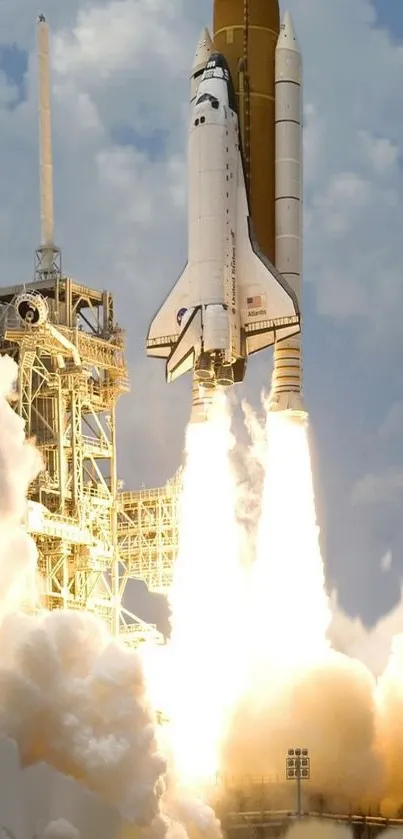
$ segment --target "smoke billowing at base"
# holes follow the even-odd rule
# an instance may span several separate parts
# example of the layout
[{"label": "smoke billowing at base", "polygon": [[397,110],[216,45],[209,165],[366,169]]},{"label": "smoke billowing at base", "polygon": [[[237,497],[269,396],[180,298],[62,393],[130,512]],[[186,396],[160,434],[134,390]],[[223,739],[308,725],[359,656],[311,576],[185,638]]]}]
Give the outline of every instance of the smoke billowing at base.
[{"label": "smoke billowing at base", "polygon": [[[89,614],[73,612],[42,613],[35,617],[23,613],[27,606],[31,612],[40,607],[35,588],[37,552],[35,544],[23,526],[28,486],[43,466],[33,442],[25,439],[24,423],[8,403],[18,372],[15,362],[3,356],[0,363],[0,738],[11,738],[18,746],[18,758],[12,756],[17,779],[20,765],[26,769],[46,764],[80,783],[70,797],[76,801],[87,837],[118,835],[126,822],[129,836],[143,837],[186,836],[185,824],[197,834],[197,819],[202,818],[204,827],[212,825],[211,835],[218,834],[213,812],[200,802],[187,802],[187,812],[179,800],[176,805],[183,822],[179,825],[169,814],[170,800],[164,798],[165,788],[166,760],[158,745],[155,712],[150,702],[139,655],[111,639],[102,622]],[[17,813],[26,806],[31,829],[46,837],[77,837],[81,831],[70,822],[64,787],[57,786],[57,774],[53,773],[45,780],[38,778],[33,795],[26,780],[21,781],[15,807]],[[11,812],[9,826],[16,837],[24,835],[23,824],[16,824]],[[80,790],[90,790],[93,797],[80,804]],[[53,782],[62,794],[49,797],[49,790]],[[39,802],[36,810],[28,805],[32,797]],[[83,818],[83,806],[95,818]],[[6,773],[10,772],[10,759],[6,756]],[[130,823],[138,832],[130,832]]]},{"label": "smoke billowing at base", "polygon": [[[378,681],[363,664],[332,649],[328,637],[331,614],[319,544],[306,426],[281,416],[266,415],[265,445],[258,444],[265,478],[255,533],[247,516],[242,526],[236,517],[238,487],[231,456],[234,444],[225,400],[206,429],[189,429],[182,501],[180,556],[171,597],[173,638],[148,671],[149,661],[111,639],[100,621],[83,613],[54,612],[31,617],[23,611],[36,605],[36,547],[22,525],[28,485],[42,466],[33,443],[25,439],[23,423],[7,402],[18,368],[9,358],[0,358],[0,529],[2,537],[0,556],[0,736],[14,739],[25,773],[47,764],[94,797],[88,806],[109,814],[108,835],[122,835],[126,839],[219,837],[221,831],[213,810],[193,794],[208,787],[198,776],[216,769],[253,796],[253,777],[263,778],[272,808],[293,808],[293,785],[283,782],[287,749],[296,746],[309,748],[312,776],[304,791],[304,810],[350,812],[359,809],[389,816],[401,815],[403,778],[403,636],[394,637],[388,665]],[[75,814],[46,806],[35,818],[40,836],[79,836],[82,829]],[[162,732],[156,725],[155,710],[165,703],[172,722]],[[331,836],[338,828],[311,824],[309,835]],[[192,537],[194,525],[203,520],[203,534],[196,548]],[[213,487],[213,509],[204,506],[210,497],[209,488]],[[308,830],[303,824],[289,833]]]}]

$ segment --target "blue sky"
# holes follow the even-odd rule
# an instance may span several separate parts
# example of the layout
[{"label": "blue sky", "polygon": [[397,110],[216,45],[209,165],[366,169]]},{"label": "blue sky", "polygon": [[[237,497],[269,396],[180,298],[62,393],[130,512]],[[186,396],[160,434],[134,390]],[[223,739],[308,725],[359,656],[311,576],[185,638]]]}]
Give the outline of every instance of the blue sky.
[{"label": "blue sky", "polygon": [[22,49],[15,43],[9,44],[3,42],[0,46],[0,69],[5,75],[7,82],[15,88],[15,94],[13,97],[11,107],[15,107],[26,98],[25,77],[28,66],[28,54],[26,50]]},{"label": "blue sky", "polygon": [[[403,59],[398,48],[403,39],[403,10],[397,0],[376,0],[377,27],[369,0],[288,0],[303,50],[305,89],[305,226],[304,247],[305,313],[304,358],[306,400],[310,408],[318,507],[329,585],[337,587],[344,608],[373,622],[399,600],[403,563],[403,528],[400,521],[403,498],[403,369],[400,363],[403,249],[401,222],[403,215],[403,114],[399,104],[403,87]],[[162,367],[144,357],[144,339],[149,319],[180,272],[186,257],[186,142],[188,78],[200,27],[211,20],[211,0],[72,0],[68,5],[49,0],[45,11],[52,26],[56,239],[62,247],[64,270],[89,284],[114,290],[119,322],[127,331],[132,393],[119,404],[120,473],[128,487],[162,484],[181,461],[190,396],[187,382],[166,388]],[[0,198],[0,259],[3,276],[13,283],[31,276],[33,255],[39,236],[35,64],[33,54],[37,8],[32,0],[9,0],[0,7],[0,27],[10,40],[0,46],[0,174],[4,189]],[[270,353],[250,364],[247,386],[240,392],[258,406],[260,390],[270,379]],[[389,549],[393,556],[391,572],[382,571],[380,562]]]},{"label": "blue sky", "polygon": [[394,38],[403,40],[403,7],[395,0],[373,0],[373,5],[376,11],[377,18],[377,22],[379,25],[387,27]]}]

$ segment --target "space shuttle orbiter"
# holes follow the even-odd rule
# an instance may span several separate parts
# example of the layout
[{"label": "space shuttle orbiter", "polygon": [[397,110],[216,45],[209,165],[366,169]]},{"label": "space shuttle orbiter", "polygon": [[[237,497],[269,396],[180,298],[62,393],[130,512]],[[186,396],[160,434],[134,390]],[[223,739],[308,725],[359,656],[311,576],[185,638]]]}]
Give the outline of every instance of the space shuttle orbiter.
[{"label": "space shuttle orbiter", "polygon": [[188,174],[188,259],[185,269],[151,323],[147,338],[147,355],[166,359],[166,378],[169,383],[193,369],[196,381],[207,386],[227,386],[243,380],[248,356],[300,331],[300,316],[297,296],[287,281],[260,250],[254,237],[250,215],[241,148],[236,98],[226,59],[222,54],[213,51],[204,69],[194,102],[189,129]]}]

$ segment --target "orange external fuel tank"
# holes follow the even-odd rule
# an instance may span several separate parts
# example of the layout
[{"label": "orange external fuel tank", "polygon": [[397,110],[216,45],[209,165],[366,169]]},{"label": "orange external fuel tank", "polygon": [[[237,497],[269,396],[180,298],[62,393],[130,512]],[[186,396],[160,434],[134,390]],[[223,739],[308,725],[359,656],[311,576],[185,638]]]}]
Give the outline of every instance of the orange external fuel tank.
[{"label": "orange external fuel tank", "polygon": [[280,27],[278,0],[214,0],[214,46],[227,60],[237,95],[240,126],[253,226],[259,246],[271,262],[275,263],[275,94],[274,87],[275,53]]}]

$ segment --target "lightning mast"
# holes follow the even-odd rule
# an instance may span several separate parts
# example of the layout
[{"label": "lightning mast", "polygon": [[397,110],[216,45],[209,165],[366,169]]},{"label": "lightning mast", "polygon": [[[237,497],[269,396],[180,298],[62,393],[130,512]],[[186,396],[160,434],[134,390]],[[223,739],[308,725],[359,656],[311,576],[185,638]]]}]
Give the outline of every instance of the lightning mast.
[{"label": "lightning mast", "polygon": [[54,276],[61,276],[61,256],[60,251],[54,243],[53,172],[50,77],[49,28],[44,15],[40,14],[37,21],[38,80],[39,134],[40,191],[41,235],[41,245],[36,251],[35,277],[39,280]]}]

